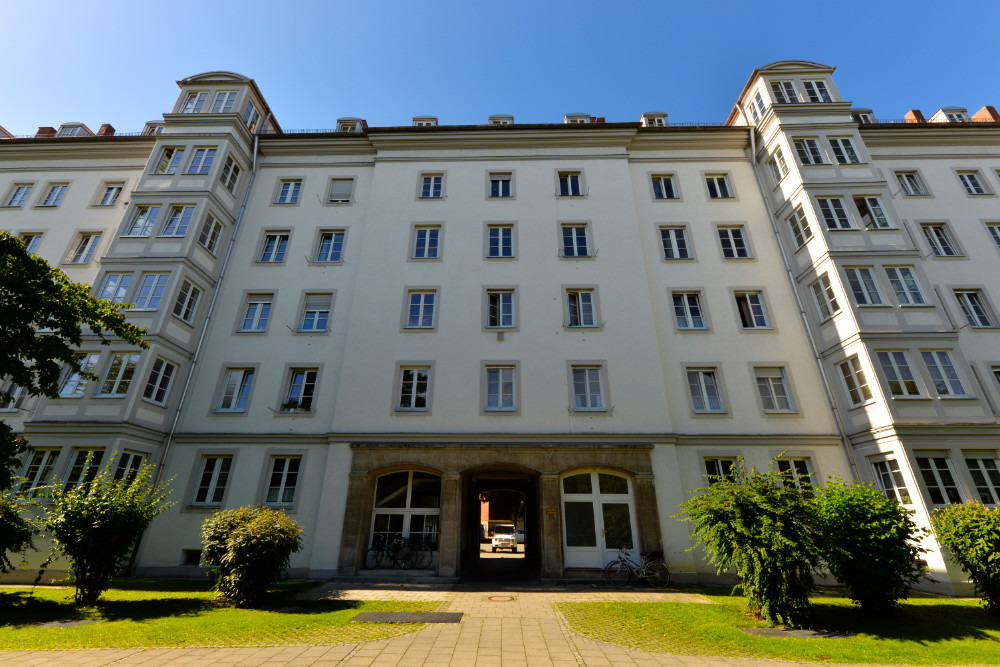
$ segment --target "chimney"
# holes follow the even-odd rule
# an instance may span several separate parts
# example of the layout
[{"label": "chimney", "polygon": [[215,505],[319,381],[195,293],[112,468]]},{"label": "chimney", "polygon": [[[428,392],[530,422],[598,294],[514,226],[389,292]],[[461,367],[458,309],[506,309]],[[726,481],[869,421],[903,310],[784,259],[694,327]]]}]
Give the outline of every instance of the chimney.
[{"label": "chimney", "polygon": [[115,128],[109,124],[105,123],[101,125],[101,126],[96,136],[104,137],[105,136],[115,136]]},{"label": "chimney", "polygon": [[53,127],[44,127],[39,127],[37,132],[35,136],[36,138],[47,137],[54,137],[56,134],[56,129]]},{"label": "chimney", "polygon": [[920,110],[916,109],[911,109],[913,110],[908,111],[904,117],[906,123],[926,123],[926,120]]},{"label": "chimney", "polygon": [[605,117],[592,117],[592,123],[605,123]]},{"label": "chimney", "polygon": [[1000,122],[1000,116],[995,107],[987,105],[983,107],[973,115],[972,120],[975,122]]}]

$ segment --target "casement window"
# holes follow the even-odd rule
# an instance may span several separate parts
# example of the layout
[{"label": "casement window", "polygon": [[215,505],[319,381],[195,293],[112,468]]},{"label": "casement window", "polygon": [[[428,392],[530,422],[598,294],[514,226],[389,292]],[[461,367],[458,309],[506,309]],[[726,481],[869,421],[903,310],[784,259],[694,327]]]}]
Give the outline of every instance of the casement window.
[{"label": "casement window", "polygon": [[429,366],[400,367],[397,410],[406,411],[426,411],[429,407],[429,387],[431,370]]},{"label": "casement window", "polygon": [[24,243],[26,254],[31,255],[36,254],[43,235],[39,233],[37,234],[22,234],[19,239]]},{"label": "casement window", "polygon": [[560,171],[558,174],[559,196],[582,196],[581,185],[581,172],[577,171]]},{"label": "casement window", "polygon": [[78,238],[77,244],[72,250],[68,259],[69,263],[78,264],[85,264],[89,263],[95,253],[101,238],[101,233],[82,233]]},{"label": "casement window", "polygon": [[169,279],[169,274],[153,273],[145,273],[141,275],[138,292],[135,297],[135,305],[132,307],[136,310],[155,310],[158,308]]},{"label": "casement window", "polygon": [[247,101],[242,116],[242,120],[251,134],[255,131],[257,121],[259,120],[259,113],[251,101]]},{"label": "casement window", "polygon": [[166,147],[163,151],[154,173],[162,175],[171,175],[176,174],[179,169],[185,153],[185,149],[177,147]]},{"label": "casement window", "polygon": [[513,225],[508,224],[504,225],[491,224],[487,226],[487,258],[510,258],[514,257],[513,239]]},{"label": "casement window", "polygon": [[209,173],[217,151],[217,148],[196,148],[186,174],[199,174],[203,175]]},{"label": "casement window", "polygon": [[491,289],[486,292],[487,298],[487,315],[486,328],[511,328],[515,327],[514,301],[514,290],[497,290]]},{"label": "casement window", "polygon": [[767,162],[769,168],[773,179],[776,183],[780,182],[788,172],[788,168],[781,147],[777,147],[773,155]]},{"label": "casement window", "polygon": [[749,258],[751,255],[745,235],[745,230],[743,225],[735,226],[720,227],[717,229],[724,258]]},{"label": "casement window", "polygon": [[805,214],[801,206],[797,206],[787,220],[789,226],[797,247],[801,247],[813,237],[813,233]]},{"label": "casement window", "polygon": [[132,274],[124,273],[107,273],[103,285],[98,295],[98,298],[117,303],[124,303],[126,294],[130,285]]},{"label": "casement window", "polygon": [[241,170],[241,169],[232,156],[227,156],[226,162],[220,176],[220,181],[228,191],[235,194],[235,190]]},{"label": "casement window", "polygon": [[419,198],[443,198],[443,174],[422,174]]},{"label": "casement window", "polygon": [[708,478],[709,485],[715,483],[720,479],[725,479],[730,481],[734,481],[734,476],[733,469],[736,463],[736,459],[732,458],[723,458],[713,457],[704,459],[705,469],[705,474]]},{"label": "casement window", "polygon": [[893,291],[901,306],[916,306],[927,305],[927,303],[911,266],[886,266],[885,271]]},{"label": "casement window", "polygon": [[22,474],[24,479],[17,492],[22,493],[31,492],[31,497],[36,497],[41,487],[47,484],[59,454],[59,449],[36,449],[32,453],[27,465]]},{"label": "casement window", "polygon": [[104,190],[100,198],[97,203],[98,206],[114,206],[118,201],[123,189],[124,185],[120,183],[115,184],[105,184]]},{"label": "casement window", "polygon": [[181,110],[181,113],[201,113],[207,100],[208,94],[207,92],[192,92],[187,95],[184,105]]},{"label": "casement window", "polygon": [[189,281],[185,279],[182,284],[173,308],[173,314],[189,324],[193,319],[202,290]]},{"label": "casement window", "polygon": [[726,174],[710,174],[705,176],[710,199],[729,199],[735,197]]},{"label": "casement window", "polygon": [[297,204],[302,184],[302,180],[281,180],[280,185],[275,204]]},{"label": "casement window", "polygon": [[137,353],[112,354],[112,359],[98,394],[102,396],[124,396],[127,392],[135,372],[139,357]]},{"label": "casement window", "polygon": [[273,294],[252,294],[247,296],[247,300],[241,325],[238,331],[247,332],[261,332],[266,331],[270,313],[272,308]]},{"label": "casement window", "polygon": [[516,399],[516,368],[512,366],[487,366],[485,370],[486,380],[485,404],[484,411],[513,411],[517,410]]},{"label": "casement window", "polygon": [[962,502],[955,477],[951,468],[950,461],[945,456],[916,456],[917,467],[923,480],[932,504],[937,506]]},{"label": "casement window", "polygon": [[59,392],[59,396],[65,398],[78,398],[82,396],[91,379],[90,375],[96,365],[100,355],[99,353],[81,352],[74,354],[79,370],[74,370],[71,366],[65,370]]},{"label": "casement window", "polygon": [[44,200],[39,206],[56,207],[60,204],[65,193],[69,186],[65,184],[52,184]]},{"label": "casement window", "polygon": [[63,490],[68,492],[78,486],[90,483],[98,474],[105,452],[104,448],[94,448],[90,449],[73,449],[73,458],[64,485]]},{"label": "casement window", "polygon": [[812,479],[812,470],[809,458],[795,458],[785,459],[783,458],[776,461],[778,472],[783,476],[783,485],[786,487],[793,487],[804,493],[811,493]]},{"label": "casement window", "polygon": [[199,243],[207,250],[214,255],[218,246],[218,243],[224,226],[213,216],[210,213],[206,218],[202,226],[199,239]]},{"label": "casement window", "polygon": [[491,172],[489,175],[489,198],[508,198],[512,197],[512,191],[511,187],[512,181],[512,173],[508,172]]},{"label": "casement window", "polygon": [[817,141],[813,138],[797,138],[793,140],[793,145],[800,160],[803,165],[808,165],[825,164],[825,159],[820,149]]},{"label": "casement window", "polygon": [[687,368],[686,374],[690,397],[692,402],[692,408],[695,413],[722,413],[726,412],[723,402],[716,369],[712,368]]},{"label": "casement window", "polygon": [[232,464],[232,456],[204,456],[198,485],[191,505],[220,505],[224,497]]},{"label": "casement window", "polygon": [[833,102],[830,95],[825,81],[820,80],[818,81],[803,81],[803,85],[809,102]]},{"label": "casement window", "polygon": [[979,171],[967,171],[965,172],[958,172],[958,176],[967,193],[971,195],[979,195],[988,194],[980,181]]},{"label": "casement window", "polygon": [[876,356],[887,382],[892,397],[912,397],[921,395],[920,387],[911,370],[907,353],[903,351],[877,351]]},{"label": "casement window", "polygon": [[758,112],[754,106],[752,102],[746,105],[746,110],[748,114],[752,117],[754,123],[758,123],[760,119]]},{"label": "casement window", "polygon": [[822,320],[828,319],[839,312],[840,308],[828,274],[824,272],[819,279],[811,284],[811,289]]},{"label": "casement window", "polygon": [[566,291],[567,311],[567,327],[597,327],[595,312],[596,308],[594,290],[586,289],[572,289]]},{"label": "casement window", "polygon": [[404,328],[409,329],[434,329],[435,322],[436,290],[410,290],[407,295],[407,310]]},{"label": "casement window", "polygon": [[838,365],[846,389],[852,406],[859,406],[872,399],[873,397],[862,366],[857,356],[852,356]]},{"label": "casement window", "polygon": [[818,197],[816,200],[820,210],[821,215],[827,228],[831,230],[846,229],[853,229],[851,221],[846,212],[843,201],[840,197]]},{"label": "casement window", "polygon": [[659,227],[664,259],[668,260],[675,259],[690,259],[691,255],[684,227]]},{"label": "casement window", "polygon": [[280,408],[280,412],[309,412],[312,408],[318,374],[318,370],[314,368],[295,368],[290,371],[288,385]]},{"label": "casement window", "polygon": [[139,452],[126,450],[121,454],[113,476],[113,480],[121,480],[127,483],[131,483],[135,478],[142,466],[145,459],[145,455]]},{"label": "casement window", "polygon": [[936,257],[952,257],[961,255],[949,232],[946,224],[942,223],[922,224],[921,229],[928,245]]},{"label": "casement window", "polygon": [[139,205],[136,209],[131,223],[126,231],[125,236],[134,237],[146,237],[150,235],[160,210],[160,206],[154,205]]},{"label": "casement window", "polygon": [[919,196],[927,194],[926,190],[923,185],[916,172],[912,171],[899,171],[894,173],[904,194],[908,196]]},{"label": "casement window", "polygon": [[862,225],[866,229],[887,229],[892,227],[884,211],[880,198],[875,196],[857,196],[853,198],[859,213]]},{"label": "casement window", "polygon": [[797,95],[792,81],[772,81],[770,87],[777,103],[796,103],[800,101]]},{"label": "casement window", "polygon": [[323,332],[327,331],[332,304],[332,293],[317,293],[315,294],[306,294],[303,307],[302,317],[300,321],[299,332]]},{"label": "casement window", "polygon": [[860,160],[853,144],[850,138],[842,137],[840,138],[831,138],[829,139],[834,156],[839,164],[859,164]]},{"label": "casement window", "polygon": [[754,94],[754,101],[758,110],[762,116],[765,112],[766,107],[762,96],[759,91]]},{"label": "casement window", "polygon": [[970,326],[974,328],[991,328],[995,326],[994,320],[992,315],[987,307],[982,291],[977,289],[971,289],[967,290],[954,290],[956,298],[965,317]]},{"label": "casement window", "polygon": [[990,233],[991,237],[999,250],[1000,248],[1000,224],[988,224],[987,227]]},{"label": "casement window", "polygon": [[289,234],[285,233],[267,233],[264,238],[261,251],[258,257],[258,262],[265,263],[282,263],[284,259],[287,248],[289,238]]},{"label": "casement window", "polygon": [[253,383],[255,373],[254,369],[242,369],[226,368],[220,400],[217,411],[242,412],[246,411]]},{"label": "casement window", "polygon": [[673,181],[673,175],[652,175],[652,181],[653,193],[654,199],[677,199],[677,196]]},{"label": "casement window", "polygon": [[294,502],[301,462],[301,457],[297,456],[289,457],[275,457],[271,458],[271,467],[265,500],[266,505],[292,505]]},{"label": "casement window", "polygon": [[981,502],[986,505],[997,505],[1000,501],[1000,470],[995,453],[985,454],[973,454],[965,453],[965,462]]},{"label": "casement window", "polygon": [[588,242],[588,228],[586,224],[565,224],[561,226],[562,242],[562,257],[591,257],[591,251]]},{"label": "casement window", "polygon": [[672,300],[677,328],[682,330],[697,329],[706,329],[707,327],[700,299],[700,292],[672,292]]},{"label": "casement window", "polygon": [[328,203],[335,204],[349,204],[352,200],[354,182],[354,178],[331,178],[328,199]]},{"label": "casement window", "polygon": [[796,408],[792,399],[788,381],[786,375],[785,369],[781,367],[755,367],[754,371],[756,384],[763,408],[765,412],[795,412]]},{"label": "casement window", "polygon": [[161,232],[161,236],[173,236],[180,237],[185,236],[194,212],[194,206],[171,206],[168,217]]},{"label": "casement window", "polygon": [[438,226],[415,226],[413,234],[413,244],[411,256],[412,259],[439,259],[441,228]]},{"label": "casement window", "polygon": [[342,254],[345,236],[344,230],[332,230],[320,232],[319,240],[316,253],[314,257],[314,262],[335,263],[342,262]]},{"label": "casement window", "polygon": [[741,325],[743,329],[758,329],[771,327],[764,302],[762,292],[758,291],[747,291],[745,292],[735,292],[735,299],[740,318]]},{"label": "casement window", "polygon": [[212,108],[212,113],[228,113],[232,112],[236,100],[237,92],[235,91],[221,91],[216,93]]},{"label": "casement window", "polygon": [[948,350],[921,350],[920,354],[930,376],[935,390],[938,396],[947,396],[962,397],[967,395],[950,354]]},{"label": "casement window", "polygon": [[156,358],[152,366],[143,394],[144,399],[160,404],[165,403],[166,396],[170,386],[171,381],[176,371],[176,365],[161,358]]},{"label": "casement window", "polygon": [[29,396],[27,389],[18,385],[8,382],[6,386],[0,386],[0,410],[7,410],[12,411],[22,409],[24,402]]},{"label": "casement window", "polygon": [[573,366],[571,370],[573,389],[573,411],[606,410],[603,383],[603,370],[601,366]]},{"label": "casement window", "polygon": [[22,207],[27,199],[34,185],[30,184],[15,184],[10,196],[5,205],[8,207]]},{"label": "casement window", "polygon": [[904,504],[912,504],[911,498],[906,488],[897,460],[892,459],[886,459],[872,462],[875,478],[886,497]]}]

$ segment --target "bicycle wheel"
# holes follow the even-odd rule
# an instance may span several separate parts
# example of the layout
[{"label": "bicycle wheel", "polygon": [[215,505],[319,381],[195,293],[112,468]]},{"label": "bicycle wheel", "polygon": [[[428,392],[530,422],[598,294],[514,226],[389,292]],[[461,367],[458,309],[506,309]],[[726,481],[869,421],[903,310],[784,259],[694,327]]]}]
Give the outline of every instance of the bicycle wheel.
[{"label": "bicycle wheel", "polygon": [[608,580],[613,586],[620,587],[627,585],[632,575],[630,568],[621,560],[614,560],[609,562],[605,569],[605,573]]},{"label": "bicycle wheel", "polygon": [[379,568],[386,569],[392,568],[395,564],[396,558],[396,550],[391,547],[387,547],[382,552],[378,562]]},{"label": "bicycle wheel", "polygon": [[433,552],[427,545],[421,545],[414,548],[414,566],[419,569],[425,569],[431,564],[433,557]]},{"label": "bicycle wheel", "polygon": [[372,547],[366,554],[365,561],[365,569],[374,569],[378,568],[384,552],[380,549]]},{"label": "bicycle wheel", "polygon": [[415,559],[415,550],[410,544],[405,544],[400,547],[398,558],[398,563],[402,568],[407,569],[414,567]]},{"label": "bicycle wheel", "polygon": [[653,561],[646,564],[643,569],[642,574],[648,584],[653,587],[658,588],[664,588],[668,586],[670,582],[670,574],[666,565],[660,561]]}]

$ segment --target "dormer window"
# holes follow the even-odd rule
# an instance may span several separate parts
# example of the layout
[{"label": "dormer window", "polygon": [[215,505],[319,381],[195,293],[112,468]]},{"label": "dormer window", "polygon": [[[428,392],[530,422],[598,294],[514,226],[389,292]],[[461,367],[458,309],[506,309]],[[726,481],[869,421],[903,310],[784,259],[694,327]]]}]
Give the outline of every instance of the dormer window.
[{"label": "dormer window", "polygon": [[80,128],[78,127],[61,127],[56,136],[59,137],[69,137],[76,136]]},{"label": "dormer window", "polygon": [[875,115],[868,109],[856,109],[852,111],[852,117],[858,124],[872,124],[876,123]]},{"label": "dormer window", "polygon": [[249,131],[253,133],[259,118],[259,113],[252,102],[248,101],[243,111],[242,119]]},{"label": "dormer window", "polygon": [[585,124],[590,122],[590,118],[589,114],[581,113],[572,113],[564,115],[564,124]]},{"label": "dormer window", "polygon": [[668,125],[666,113],[656,112],[647,112],[642,115],[641,120],[642,127],[664,127]]},{"label": "dormer window", "polygon": [[945,123],[943,122],[954,123],[960,123],[971,122],[966,109],[957,107],[946,107],[940,109],[930,118],[930,122]]},{"label": "dormer window", "polygon": [[438,118],[434,116],[416,116],[412,118],[412,125],[420,127],[432,127],[438,125]]},{"label": "dormer window", "polygon": [[489,116],[488,120],[488,124],[492,126],[497,126],[510,125],[514,124],[514,117],[509,115],[498,114]]},{"label": "dormer window", "polygon": [[341,118],[337,120],[337,132],[361,132],[363,124],[360,118]]},{"label": "dormer window", "polygon": [[799,102],[793,83],[790,81],[772,81],[770,85],[776,101],[779,103],[795,103]]},{"label": "dormer window", "polygon": [[825,81],[804,81],[803,83],[809,102],[832,102],[832,99],[827,88]]}]

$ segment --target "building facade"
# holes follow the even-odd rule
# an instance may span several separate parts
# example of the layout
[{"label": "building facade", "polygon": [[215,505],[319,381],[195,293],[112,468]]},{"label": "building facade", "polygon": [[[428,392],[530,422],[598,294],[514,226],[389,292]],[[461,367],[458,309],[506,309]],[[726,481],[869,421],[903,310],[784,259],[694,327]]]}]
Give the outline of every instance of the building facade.
[{"label": "building facade", "polygon": [[[0,225],[101,297],[127,304],[129,319],[147,328],[149,350],[86,343],[79,352],[97,380],[67,373],[57,399],[13,397],[2,415],[36,447],[24,470],[28,485],[85,480],[87,454],[123,473],[148,460],[173,484],[175,505],[147,531],[136,554],[136,572],[170,576],[197,572],[201,521],[217,508],[264,503],[285,510],[305,527],[305,548],[292,559],[292,574],[318,577],[367,575],[363,556],[375,535],[399,533],[433,547],[432,572],[445,580],[467,573],[479,560],[480,494],[503,489],[523,493],[526,562],[543,578],[590,576],[623,545],[636,550],[662,549],[677,581],[696,581],[714,574],[691,547],[690,526],[675,519],[678,504],[740,456],[760,468],[768,466],[872,482],[910,508],[923,526],[933,508],[971,498],[995,505],[1000,494],[1000,321],[994,300],[1000,283],[1000,119],[990,106],[973,115],[957,107],[887,123],[843,100],[826,65],[786,60],[754,71],[725,125],[671,125],[663,112],[626,123],[575,113],[554,124],[517,124],[512,116],[491,116],[485,125],[445,126],[429,115],[398,127],[369,127],[362,118],[341,118],[330,132],[283,131],[253,80],[225,71],[184,78],[175,108],[134,136],[72,122],[28,138],[0,137]],[[930,539],[927,562],[945,591],[963,583]]]}]

